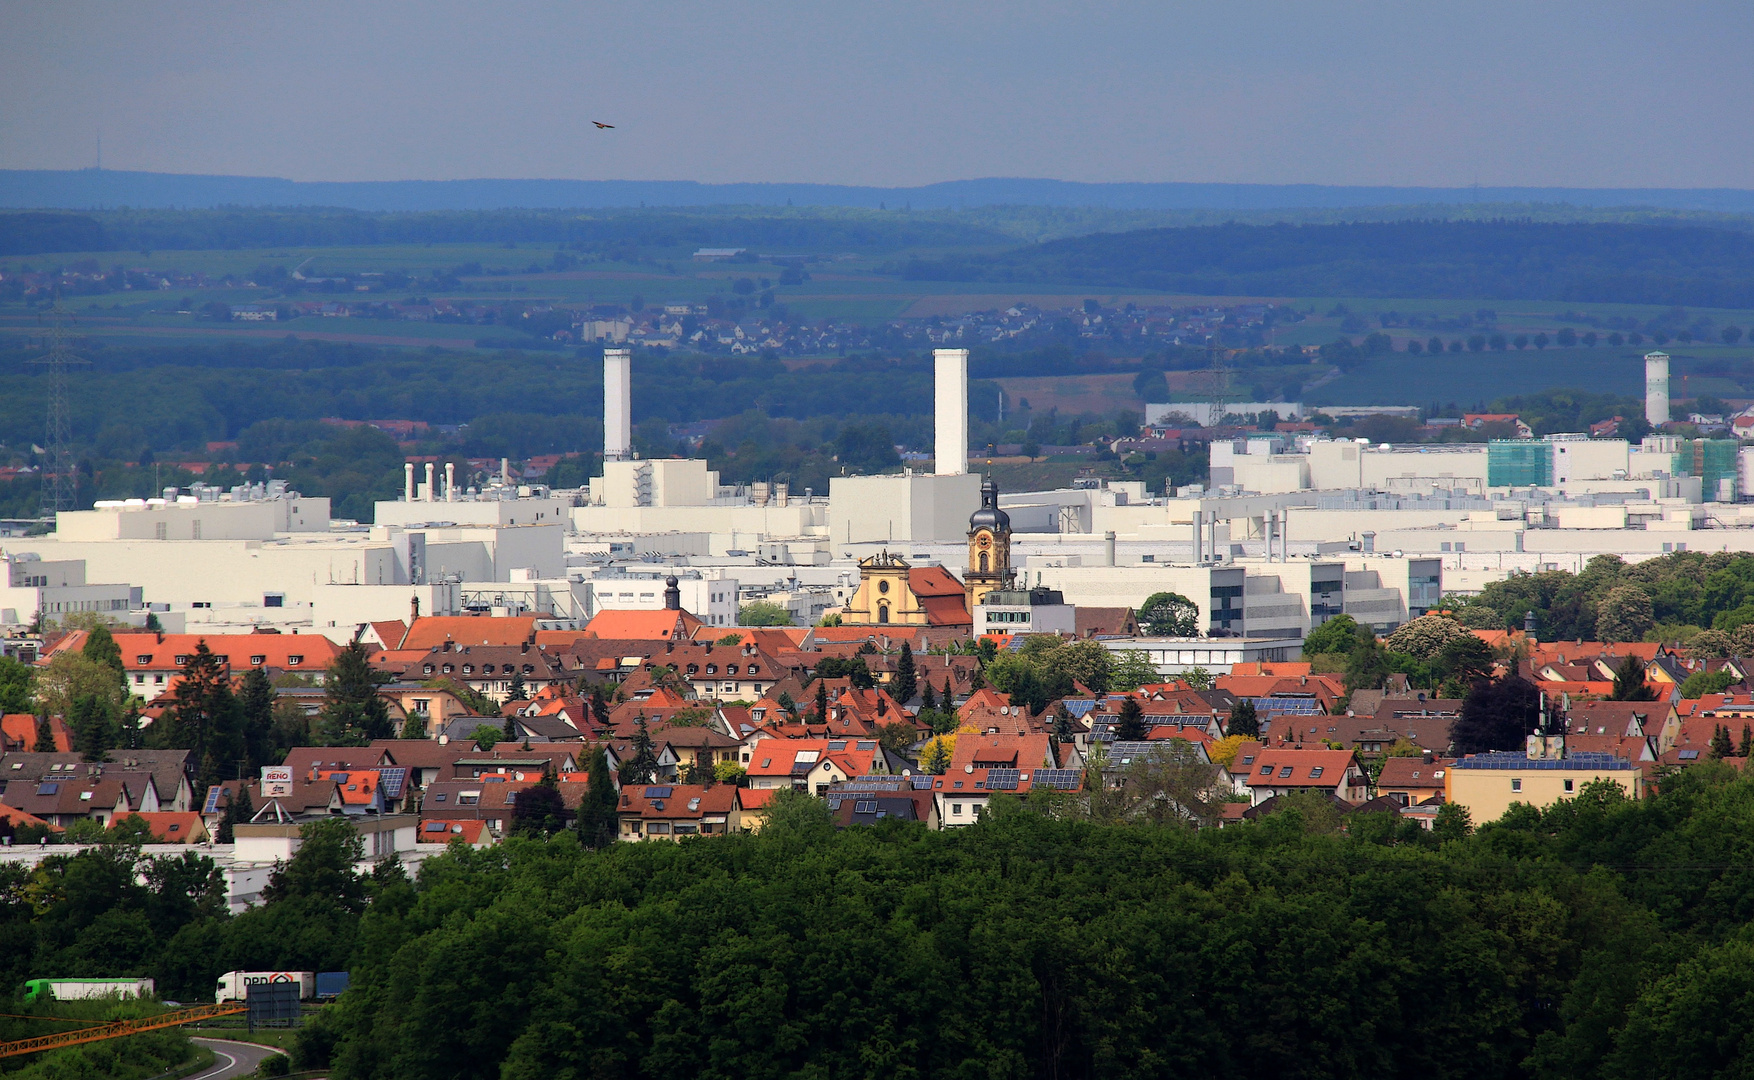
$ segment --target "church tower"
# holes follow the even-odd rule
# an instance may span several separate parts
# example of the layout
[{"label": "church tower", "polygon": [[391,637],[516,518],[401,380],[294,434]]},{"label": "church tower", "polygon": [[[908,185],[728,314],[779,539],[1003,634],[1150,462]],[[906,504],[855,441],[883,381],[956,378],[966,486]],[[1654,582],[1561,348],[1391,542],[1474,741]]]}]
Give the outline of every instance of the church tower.
[{"label": "church tower", "polygon": [[1010,587],[1013,579],[1010,557],[1011,526],[1008,515],[998,507],[998,487],[990,475],[984,481],[981,488],[981,507],[970,517],[968,566],[964,578],[969,612],[972,617],[976,606],[989,592]]}]

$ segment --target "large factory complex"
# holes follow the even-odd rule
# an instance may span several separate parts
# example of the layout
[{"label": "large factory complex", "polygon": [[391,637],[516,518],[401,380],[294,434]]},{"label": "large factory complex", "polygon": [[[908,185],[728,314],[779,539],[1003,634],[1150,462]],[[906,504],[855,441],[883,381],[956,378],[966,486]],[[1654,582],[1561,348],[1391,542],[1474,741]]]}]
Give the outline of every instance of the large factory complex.
[{"label": "large factory complex", "polygon": [[[327,499],[305,497],[277,483],[220,490],[203,486],[58,515],[52,535],[0,539],[8,574],[0,589],[0,618],[14,652],[34,622],[86,611],[141,625],[149,614],[166,632],[225,633],[260,628],[350,642],[380,621],[471,613],[534,616],[539,626],[578,629],[603,610],[658,610],[675,603],[708,626],[735,626],[740,606],[760,599],[786,608],[799,626],[837,613],[845,624],[924,623],[1009,632],[1074,628],[1076,608],[1135,608],[1152,593],[1177,592],[1201,606],[1198,638],[1137,641],[1164,672],[1292,657],[1308,629],[1341,612],[1384,632],[1424,612],[1447,594],[1468,594],[1508,574],[1580,567],[1599,553],[1635,561],[1672,551],[1754,551],[1754,451],[1734,442],[1655,434],[1635,444],[1582,432],[1478,443],[1399,446],[1270,433],[1211,443],[1209,483],[1164,492],[1121,481],[1043,491],[1001,491],[968,466],[968,352],[936,351],[935,454],[932,470],[834,478],[826,497],[776,484],[724,485],[702,459],[641,460],[631,452],[631,354],[606,350],[604,469],[586,488],[562,491],[504,481],[462,490],[449,469],[408,465],[401,499],[378,502],[371,525],[331,520]],[[1660,433],[1669,416],[1668,357],[1647,356],[1647,417]]]}]

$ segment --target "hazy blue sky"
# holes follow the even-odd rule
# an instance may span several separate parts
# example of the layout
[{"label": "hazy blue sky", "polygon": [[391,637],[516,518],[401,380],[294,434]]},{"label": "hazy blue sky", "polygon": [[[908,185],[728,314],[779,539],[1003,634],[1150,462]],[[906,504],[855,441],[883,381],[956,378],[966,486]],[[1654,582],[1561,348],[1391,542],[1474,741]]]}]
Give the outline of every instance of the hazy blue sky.
[{"label": "hazy blue sky", "polygon": [[906,185],[985,175],[1111,180],[1425,185],[1754,186],[1754,5],[1747,0],[1685,2],[1216,0],[1208,3],[827,2],[565,2],[25,3],[0,0],[0,169],[89,166],[100,131],[106,168],[267,175],[309,180],[499,177],[813,182]]}]

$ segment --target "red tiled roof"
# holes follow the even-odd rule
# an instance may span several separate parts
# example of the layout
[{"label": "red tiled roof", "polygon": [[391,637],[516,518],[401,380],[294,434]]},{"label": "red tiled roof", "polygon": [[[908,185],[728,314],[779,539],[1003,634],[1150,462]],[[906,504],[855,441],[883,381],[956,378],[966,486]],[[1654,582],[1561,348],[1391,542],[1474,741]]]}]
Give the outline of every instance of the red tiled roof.
[{"label": "red tiled roof", "polygon": [[666,609],[651,610],[602,610],[586,625],[586,632],[602,639],[687,640],[702,625],[701,621],[690,613]]},{"label": "red tiled roof", "polygon": [[111,824],[112,829],[130,816],[142,819],[150,829],[155,839],[163,843],[190,843],[206,839],[206,830],[200,813],[192,812],[137,812],[119,817]]},{"label": "red tiled roof", "polygon": [[182,634],[116,633],[115,637],[125,669],[129,671],[164,670],[182,667],[188,656],[195,654],[202,642],[231,669],[240,671],[253,667],[321,671],[332,663],[342,648],[321,635],[262,633],[238,634]]},{"label": "red tiled roof", "polygon": [[[1257,756],[1252,770],[1247,777],[1251,785],[1266,787],[1305,787],[1334,788],[1344,782],[1348,768],[1356,761],[1353,752],[1348,750],[1303,750],[1272,748],[1262,750]],[[1293,769],[1290,776],[1281,776],[1287,766]]]},{"label": "red tiled roof", "polygon": [[433,819],[422,819],[417,835],[417,842],[424,844],[447,844],[453,840],[460,840],[472,846],[478,846],[485,834],[491,841],[491,834],[487,833],[486,820],[476,819],[443,820]]},{"label": "red tiled roof", "polygon": [[401,650],[419,649],[424,651],[442,645],[447,641],[463,645],[520,645],[530,641],[534,633],[535,616],[480,617],[476,616],[424,616],[415,620],[400,645]]}]

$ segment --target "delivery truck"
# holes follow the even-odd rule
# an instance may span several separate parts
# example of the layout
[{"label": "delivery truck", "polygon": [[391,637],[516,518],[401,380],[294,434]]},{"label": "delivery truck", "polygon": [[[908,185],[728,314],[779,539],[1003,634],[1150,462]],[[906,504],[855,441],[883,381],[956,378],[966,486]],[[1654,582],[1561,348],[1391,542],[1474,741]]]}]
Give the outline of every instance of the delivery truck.
[{"label": "delivery truck", "polygon": [[295,983],[299,986],[299,1000],[313,1000],[316,978],[314,972],[260,971],[231,971],[218,978],[215,1001],[220,1002],[247,1000],[247,988],[252,985],[261,985]]},{"label": "delivery truck", "polygon": [[66,979],[40,978],[27,981],[23,1000],[28,1003],[52,1000],[67,1001],[112,997],[119,998],[133,998],[152,997],[155,992],[155,981],[150,978],[70,978]]}]

